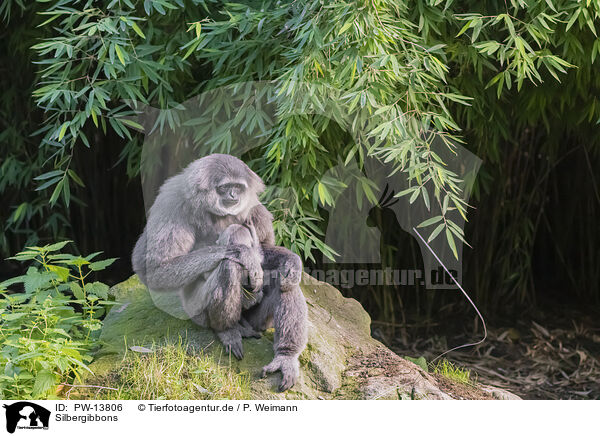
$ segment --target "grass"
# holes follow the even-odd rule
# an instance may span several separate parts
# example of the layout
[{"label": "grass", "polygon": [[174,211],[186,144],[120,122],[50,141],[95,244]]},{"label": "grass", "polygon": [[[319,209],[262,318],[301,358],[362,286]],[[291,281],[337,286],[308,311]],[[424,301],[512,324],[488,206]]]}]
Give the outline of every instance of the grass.
[{"label": "grass", "polygon": [[470,370],[464,369],[452,363],[445,359],[444,359],[433,365],[432,372],[443,376],[452,381],[463,384],[471,386],[475,384],[476,380],[472,376]]},{"label": "grass", "polygon": [[85,399],[103,399],[126,400],[130,399],[161,400],[250,399],[250,382],[248,374],[238,374],[233,369],[220,366],[212,356],[202,353],[193,352],[180,339],[179,343],[171,344],[153,348],[155,352],[147,353],[127,352],[121,364],[104,375],[86,381],[87,385],[105,386],[113,389],[92,390],[88,389],[84,392],[76,390],[70,394],[70,398]]}]

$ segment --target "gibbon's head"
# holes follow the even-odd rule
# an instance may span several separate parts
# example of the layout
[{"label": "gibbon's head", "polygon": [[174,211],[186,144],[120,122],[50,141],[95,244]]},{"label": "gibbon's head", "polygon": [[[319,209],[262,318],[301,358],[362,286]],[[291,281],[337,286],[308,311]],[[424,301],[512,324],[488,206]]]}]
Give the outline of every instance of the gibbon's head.
[{"label": "gibbon's head", "polygon": [[251,170],[244,162],[234,156],[223,154],[212,154],[192,162],[185,170],[188,188],[186,192],[187,198],[198,211],[203,210],[217,216],[240,215],[244,217],[253,207],[259,204],[258,194],[264,191],[264,184],[258,175]]}]

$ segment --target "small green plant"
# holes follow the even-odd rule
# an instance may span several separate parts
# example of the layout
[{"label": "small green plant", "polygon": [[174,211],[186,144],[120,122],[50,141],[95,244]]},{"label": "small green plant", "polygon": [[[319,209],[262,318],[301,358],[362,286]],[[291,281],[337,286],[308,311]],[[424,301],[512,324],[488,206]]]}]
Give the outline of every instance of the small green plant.
[{"label": "small green plant", "polygon": [[426,372],[428,372],[428,365],[426,360],[424,356],[421,356],[417,358],[415,358],[408,356],[404,356],[404,360],[405,359],[415,364],[425,371]]},{"label": "small green plant", "polygon": [[[86,282],[92,272],[101,270],[113,263],[115,259],[92,261],[100,252],[84,257],[59,252],[70,240],[42,247],[28,247],[10,259],[32,263],[25,274],[0,283],[0,399],[56,398],[57,384],[79,378],[83,371],[90,371],[86,364],[92,360],[91,353],[102,326],[101,318],[112,303],[108,298],[108,286],[99,282]],[[21,291],[7,290],[10,285],[22,284]]]},{"label": "small green plant", "polygon": [[475,384],[475,381],[471,374],[471,371],[460,367],[452,363],[445,359],[444,359],[432,366],[433,373],[441,375],[452,381],[463,384],[470,385]]},{"label": "small green plant", "polygon": [[[191,352],[187,344],[180,339],[179,342],[156,346],[142,353],[128,352],[118,366],[105,375],[87,379],[85,390],[74,389],[69,398],[92,399],[114,399],[125,400],[130,399],[163,400],[176,399],[180,400],[233,399],[250,399],[250,381],[247,374],[239,374],[229,367],[219,365],[213,356],[203,353]],[[96,391],[90,390],[90,386],[112,388]]]}]

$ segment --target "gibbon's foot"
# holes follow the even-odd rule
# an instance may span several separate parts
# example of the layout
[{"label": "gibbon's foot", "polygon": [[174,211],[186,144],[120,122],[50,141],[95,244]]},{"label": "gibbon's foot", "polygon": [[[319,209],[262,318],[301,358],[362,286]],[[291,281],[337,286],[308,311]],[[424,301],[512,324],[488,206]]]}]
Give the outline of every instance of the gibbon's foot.
[{"label": "gibbon's foot", "polygon": [[296,382],[299,376],[299,362],[297,356],[281,356],[275,356],[271,363],[262,368],[261,378],[266,376],[266,375],[277,371],[281,371],[282,377],[281,383],[279,385],[279,391],[282,392],[291,388]]},{"label": "gibbon's foot", "polygon": [[227,353],[231,353],[239,360],[243,359],[243,355],[242,336],[240,331],[237,326],[227,330],[215,333],[222,343]]},{"label": "gibbon's foot", "polygon": [[261,333],[253,329],[251,325],[244,319],[242,318],[238,324],[237,327],[241,334],[242,338],[260,338],[262,337]]}]

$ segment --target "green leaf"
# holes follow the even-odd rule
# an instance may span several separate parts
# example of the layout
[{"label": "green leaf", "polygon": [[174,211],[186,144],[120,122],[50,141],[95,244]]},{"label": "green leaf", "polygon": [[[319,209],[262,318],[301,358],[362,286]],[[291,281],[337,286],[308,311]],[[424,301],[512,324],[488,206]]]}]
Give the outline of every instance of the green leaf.
[{"label": "green leaf", "polygon": [[55,386],[57,382],[56,377],[51,371],[47,370],[40,370],[35,377],[35,381],[32,393],[33,397],[39,397],[46,393]]},{"label": "green leaf", "polygon": [[41,185],[35,188],[35,191],[41,191],[55,184],[64,178],[62,177],[64,176],[61,176],[53,178],[49,180],[48,180]]},{"label": "green leaf", "polygon": [[397,193],[394,197],[396,197],[398,198],[406,195],[415,191],[416,190],[418,190],[418,186],[413,186],[415,187],[411,187]]},{"label": "green leaf", "polygon": [[53,177],[60,176],[61,176],[65,173],[61,170],[54,170],[49,172],[48,172],[34,178],[33,180],[39,181],[48,179]]},{"label": "green leaf", "polygon": [[417,226],[419,228],[427,227],[427,226],[431,225],[440,221],[443,217],[441,215],[439,216],[433,217],[428,219]]},{"label": "green leaf", "polygon": [[55,265],[48,265],[47,268],[58,276],[58,279],[62,282],[66,282],[69,276],[69,269],[64,267],[62,267]]},{"label": "green leaf", "polygon": [[577,9],[576,11],[571,17],[568,22],[565,30],[568,32],[569,30],[573,25],[579,16],[580,12],[581,14],[581,9]]},{"label": "green leaf", "polygon": [[419,194],[421,191],[420,189],[416,189],[409,199],[409,203],[412,204],[413,204],[416,199],[418,198]]},{"label": "green leaf", "polygon": [[428,368],[426,360],[424,356],[420,356],[419,358],[413,358],[408,356],[404,356],[404,359],[409,361],[420,367],[423,371],[428,372]]},{"label": "green leaf", "polygon": [[120,121],[125,124],[139,130],[143,132],[144,131],[144,127],[140,124],[130,119],[125,118],[121,118]]},{"label": "green leaf", "polygon": [[549,6],[552,11],[557,12],[558,12],[551,0],[545,0],[547,5]]},{"label": "green leaf", "polygon": [[441,223],[436,227],[429,237],[427,242],[429,243],[430,242],[434,240],[444,228],[445,227],[445,223]]},{"label": "green leaf", "polygon": [[62,190],[64,179],[61,179],[57,184],[49,200],[49,204],[54,205],[55,204]]},{"label": "green leaf", "polygon": [[49,245],[43,247],[44,251],[49,252],[59,251],[60,250],[65,247],[68,243],[73,242],[70,240],[65,240],[67,241],[63,241]]},{"label": "green leaf", "polygon": [[347,30],[352,26],[353,22],[352,20],[349,20],[341,27],[338,33],[338,35],[343,33]]},{"label": "green leaf", "polygon": [[126,65],[123,54],[119,45],[117,44],[114,45],[115,51],[120,61],[124,66]]},{"label": "green leaf", "polygon": [[85,298],[84,292],[79,284],[75,282],[70,282],[69,285],[70,289],[77,300],[84,300]]},{"label": "green leaf", "polygon": [[186,59],[194,52],[201,42],[201,40],[196,40],[188,49],[183,58],[184,61]]},{"label": "green leaf", "polygon": [[325,204],[326,193],[325,192],[325,186],[320,182],[319,181],[317,185],[318,189],[318,194],[321,204]]},{"label": "green leaf", "polygon": [[40,272],[35,269],[37,268],[30,267],[23,279],[23,281],[26,294],[32,294],[38,291],[46,289],[51,283],[51,282],[57,278],[56,274],[52,272]]},{"label": "green leaf", "polygon": [[64,122],[60,130],[58,138],[58,141],[61,141],[63,138],[69,125],[70,125],[70,122]]},{"label": "green leaf", "polygon": [[91,111],[91,116],[94,123],[97,128],[99,127],[97,115],[93,107]]},{"label": "green leaf", "polygon": [[72,180],[76,182],[79,186],[84,187],[85,187],[85,185],[79,176],[71,169],[69,169],[68,172],[69,175]]},{"label": "green leaf", "polygon": [[14,321],[14,320],[22,318],[22,317],[28,315],[25,313],[3,313],[1,316],[2,320],[7,321]]},{"label": "green leaf", "polygon": [[27,208],[28,204],[29,203],[25,202],[19,205],[15,211],[12,218],[12,223],[17,222],[23,213]]},{"label": "green leaf", "polygon": [[422,191],[423,200],[426,207],[429,212],[430,209],[430,202],[429,195],[427,189],[428,188],[423,187],[421,191]]},{"label": "green leaf", "polygon": [[144,34],[137,24],[134,22],[132,22],[131,25],[133,29],[138,35],[144,39],[146,38]]},{"label": "green leaf", "polygon": [[456,36],[457,37],[459,37],[461,35],[467,30],[471,27],[474,22],[474,20],[470,20],[465,24]]},{"label": "green leaf", "polygon": [[89,264],[89,269],[95,271],[103,270],[104,269],[109,266],[117,260],[117,258],[111,258],[109,259],[103,260],[95,262]]},{"label": "green leaf", "polygon": [[456,247],[454,239],[452,235],[452,234],[448,228],[446,228],[446,235],[448,243],[456,259],[458,259],[458,256]]}]

